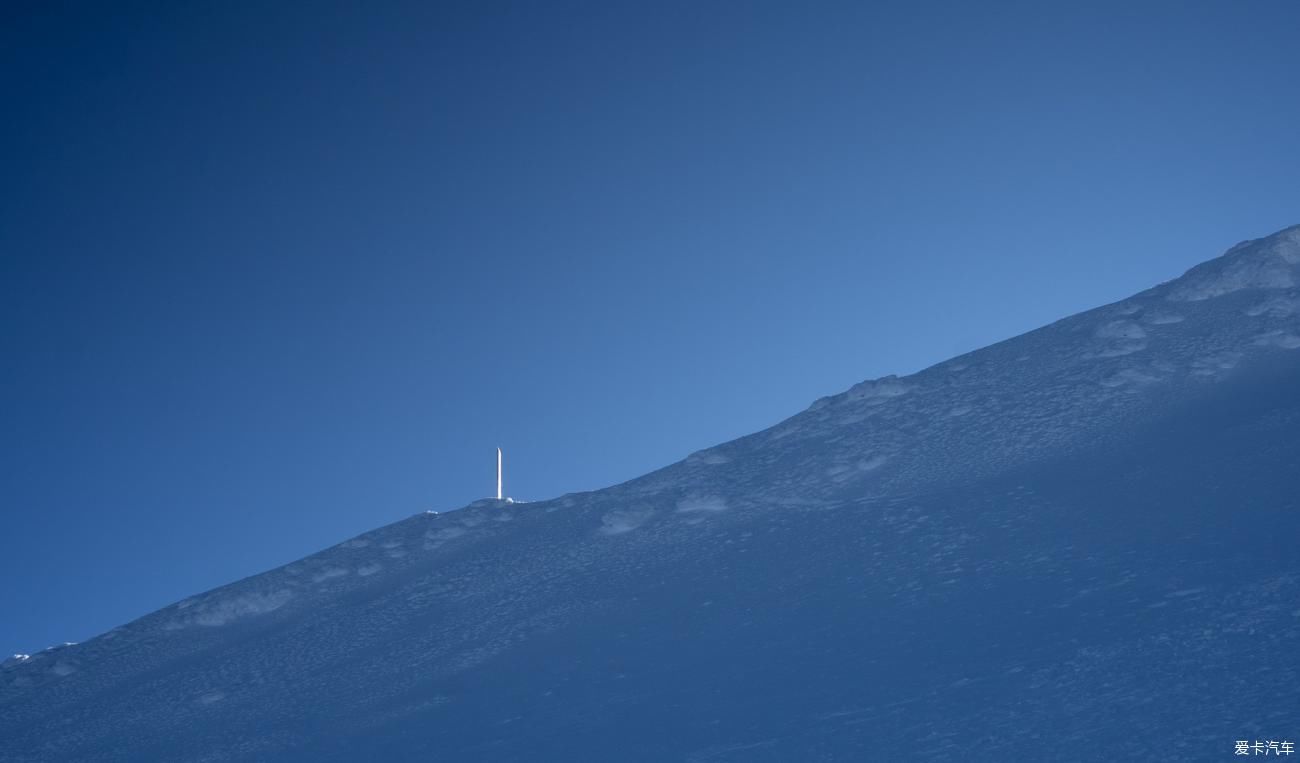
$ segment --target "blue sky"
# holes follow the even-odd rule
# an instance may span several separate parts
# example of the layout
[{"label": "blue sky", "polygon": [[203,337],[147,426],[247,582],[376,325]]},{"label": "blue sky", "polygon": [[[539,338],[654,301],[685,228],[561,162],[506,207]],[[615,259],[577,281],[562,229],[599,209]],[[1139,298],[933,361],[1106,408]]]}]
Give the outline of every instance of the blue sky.
[{"label": "blue sky", "polygon": [[1237,242],[1300,222],[1295,3],[447,3],[324,3],[12,6],[0,26],[0,350],[0,457],[0,653],[87,638],[182,597],[262,571],[417,511],[454,509],[493,490],[494,447],[506,448],[508,494],[532,500],[618,483],[709,446],[765,427],[865,378],[914,370],[1166,280]]}]

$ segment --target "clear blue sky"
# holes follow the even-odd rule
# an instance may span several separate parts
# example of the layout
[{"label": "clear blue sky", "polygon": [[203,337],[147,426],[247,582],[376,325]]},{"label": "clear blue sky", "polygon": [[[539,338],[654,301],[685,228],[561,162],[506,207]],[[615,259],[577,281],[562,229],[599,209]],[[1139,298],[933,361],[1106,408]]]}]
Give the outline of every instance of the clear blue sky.
[{"label": "clear blue sky", "polygon": [[866,377],[905,373],[1168,279],[1236,242],[1300,222],[1298,3],[1242,3],[464,3],[105,3],[7,5],[0,18],[0,434],[0,653],[84,639],[180,598],[286,562],[416,511],[453,509],[492,491],[495,445],[507,449],[507,493],[532,500],[614,484],[779,420]]}]

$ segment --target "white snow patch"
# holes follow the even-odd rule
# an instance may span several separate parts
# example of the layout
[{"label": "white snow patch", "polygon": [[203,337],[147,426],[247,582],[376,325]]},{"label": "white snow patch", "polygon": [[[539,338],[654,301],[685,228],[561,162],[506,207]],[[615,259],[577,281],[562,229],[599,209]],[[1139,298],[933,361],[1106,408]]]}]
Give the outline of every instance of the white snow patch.
[{"label": "white snow patch", "polygon": [[249,593],[223,600],[201,603],[185,624],[193,624],[210,627],[221,626],[241,618],[268,613],[281,607],[293,596],[290,590],[279,590],[267,593],[259,592]]},{"label": "white snow patch", "polygon": [[1291,288],[1296,285],[1295,265],[1300,264],[1300,226],[1266,238],[1240,244],[1221,257],[1194,267],[1176,282],[1167,299],[1174,301],[1199,301],[1250,288],[1263,289]]},{"label": "white snow patch", "polygon": [[1191,373],[1198,376],[1217,376],[1236,367],[1242,356],[1239,352],[1225,351],[1204,357],[1193,361]]},{"label": "white snow patch", "polygon": [[[772,428],[768,433],[768,441],[775,440],[784,438],[799,432],[799,426],[792,424],[785,424]],[[809,410],[815,410],[825,405],[829,400],[829,398],[821,398],[812,405]]]},{"label": "white snow patch", "polygon": [[1300,337],[1295,334],[1279,330],[1275,330],[1257,336],[1254,340],[1254,344],[1260,346],[1268,346],[1277,347],[1285,349],[1293,349],[1300,348]]},{"label": "white snow patch", "polygon": [[7,668],[25,662],[30,659],[30,655],[24,654],[13,654],[11,657],[6,659],[2,662],[0,662],[0,668]]},{"label": "white snow patch", "polygon": [[844,482],[876,469],[883,465],[888,459],[884,456],[878,455],[849,464],[838,464],[827,469],[826,473],[834,482]]},{"label": "white snow patch", "polygon": [[1135,322],[1130,320],[1116,320],[1100,326],[1095,332],[1095,337],[1106,339],[1141,339],[1146,337],[1146,331]]},{"label": "white snow patch", "polygon": [[1185,320],[1184,316],[1174,313],[1157,311],[1148,313],[1144,318],[1147,323],[1153,325],[1163,325],[1179,323]]},{"label": "white snow patch", "polygon": [[1135,368],[1126,368],[1101,380],[1101,385],[1110,388],[1147,385],[1159,381],[1159,377]]},{"label": "white snow patch", "polygon": [[426,534],[426,538],[435,541],[447,541],[465,535],[468,531],[462,527],[448,527],[437,531],[431,531]]},{"label": "white snow patch", "polygon": [[610,512],[602,517],[602,525],[598,530],[602,535],[616,535],[628,532],[639,527],[647,521],[653,514],[653,510],[642,508],[644,509],[621,509]]},{"label": "white snow patch", "polygon": [[894,398],[907,394],[910,388],[895,376],[891,375],[880,379],[864,381],[850,388],[845,394],[845,400],[864,402],[869,405],[878,405],[883,404]]},{"label": "white snow patch", "polygon": [[1104,342],[1102,346],[1095,354],[1096,357],[1114,357],[1126,355],[1145,349],[1147,332],[1137,323],[1131,320],[1119,320],[1107,323],[1097,328],[1093,335]]},{"label": "white snow patch", "polygon": [[705,497],[694,496],[685,498],[678,502],[676,511],[680,513],[695,513],[699,512],[714,513],[726,511],[728,507],[725,499],[718,497]]},{"label": "white snow patch", "polygon": [[1265,315],[1276,318],[1285,318],[1300,313],[1300,298],[1275,296],[1253,306],[1246,311],[1247,315],[1254,317]]},{"label": "white snow patch", "polygon": [[222,626],[239,619],[271,612],[283,606],[293,595],[288,588],[276,591],[247,593],[229,598],[204,601],[191,607],[184,616],[163,625],[164,630],[176,630],[195,625],[210,627]]},{"label": "white snow patch", "polygon": [[[447,542],[459,537],[466,535],[469,531],[462,527],[451,526],[443,528],[436,531],[430,531],[425,534],[426,541],[423,546],[423,550],[433,550],[438,548]],[[394,552],[389,552],[390,556]]]},{"label": "white snow patch", "polygon": [[345,568],[337,567],[331,567],[323,570],[312,577],[313,583],[319,583],[330,579],[348,575],[350,571]]}]

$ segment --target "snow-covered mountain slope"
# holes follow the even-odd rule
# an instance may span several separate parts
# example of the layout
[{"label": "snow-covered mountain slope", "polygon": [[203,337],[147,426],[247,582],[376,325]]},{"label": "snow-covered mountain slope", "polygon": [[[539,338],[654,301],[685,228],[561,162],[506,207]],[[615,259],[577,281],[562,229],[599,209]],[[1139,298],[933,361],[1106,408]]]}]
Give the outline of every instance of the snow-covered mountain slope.
[{"label": "snow-covered mountain slope", "polygon": [[1237,740],[1300,739],[1300,244],[1300,226],[1242,245],[1162,286],[905,377],[866,381],[762,432],[709,449],[649,475],[608,489],[529,504],[478,503],[456,512],[414,516],[270,572],[183,601],[85,643],[63,647],[0,667],[0,761],[743,760],[1041,760],[1227,759]]}]

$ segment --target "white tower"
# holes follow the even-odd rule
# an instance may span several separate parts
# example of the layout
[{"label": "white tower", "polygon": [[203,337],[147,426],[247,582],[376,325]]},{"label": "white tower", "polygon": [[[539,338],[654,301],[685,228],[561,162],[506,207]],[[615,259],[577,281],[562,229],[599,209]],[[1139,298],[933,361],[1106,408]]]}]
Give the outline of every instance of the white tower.
[{"label": "white tower", "polygon": [[503,499],[503,493],[502,486],[503,482],[502,477],[502,451],[499,446],[497,449],[497,476],[496,499],[499,501]]}]

